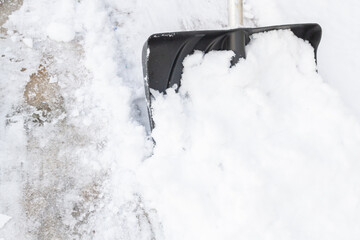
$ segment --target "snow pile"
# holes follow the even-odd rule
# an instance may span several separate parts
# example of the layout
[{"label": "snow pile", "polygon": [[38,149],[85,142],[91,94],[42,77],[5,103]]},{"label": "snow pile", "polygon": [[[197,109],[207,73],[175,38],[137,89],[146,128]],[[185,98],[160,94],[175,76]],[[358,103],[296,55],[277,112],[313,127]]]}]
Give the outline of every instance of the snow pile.
[{"label": "snow pile", "polygon": [[323,32],[321,43],[318,51],[319,65],[319,70],[325,81],[338,91],[345,104],[349,106],[356,116],[360,119],[360,109],[358,89],[360,89],[360,80],[359,82],[360,68],[358,67],[358,60],[360,57],[360,45],[355,43],[360,42],[360,30],[358,21],[356,20],[360,9],[360,2],[356,0],[336,1],[338,0],[306,0],[300,1],[278,0],[246,0],[252,7],[252,11],[256,17],[256,21],[258,26],[274,25],[278,24],[316,22],[322,26]]},{"label": "snow pile", "polygon": [[360,212],[359,163],[360,126],[342,105],[337,94],[323,81],[316,71],[313,50],[309,44],[297,38],[289,31],[278,31],[255,35],[247,49],[247,60],[242,59],[235,67],[229,68],[232,52],[211,52],[205,55],[199,51],[185,59],[182,85],[178,95],[170,88],[165,96],[158,93],[153,103],[155,124],[153,135],[156,144],[153,157],[145,162],[142,171],[142,184],[150,206],[157,210],[164,229],[165,239],[356,239],[359,235]]}]

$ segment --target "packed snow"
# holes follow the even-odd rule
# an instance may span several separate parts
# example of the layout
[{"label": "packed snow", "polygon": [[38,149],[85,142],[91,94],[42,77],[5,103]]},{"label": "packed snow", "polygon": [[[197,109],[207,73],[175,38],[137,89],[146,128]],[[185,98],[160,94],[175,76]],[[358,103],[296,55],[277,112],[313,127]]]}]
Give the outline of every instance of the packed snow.
[{"label": "packed snow", "polygon": [[360,111],[357,102],[360,50],[358,44],[360,36],[356,20],[360,5],[356,0],[337,1],[333,0],[292,1],[284,0],[246,0],[245,5],[245,25],[252,26],[304,22],[319,22],[324,31],[316,66],[312,47],[286,30],[255,35],[247,47],[247,57],[230,69],[231,52],[196,52],[185,59],[182,85],[179,92],[169,88],[166,95],[155,92],[154,113],[156,128],[150,134],[144,94],[141,60],[142,45],[150,34],[161,32],[204,29],[222,29],[227,27],[227,0],[158,0],[154,1],[82,0],[0,0],[0,239],[293,239],[358,239],[360,235],[359,178]]}]

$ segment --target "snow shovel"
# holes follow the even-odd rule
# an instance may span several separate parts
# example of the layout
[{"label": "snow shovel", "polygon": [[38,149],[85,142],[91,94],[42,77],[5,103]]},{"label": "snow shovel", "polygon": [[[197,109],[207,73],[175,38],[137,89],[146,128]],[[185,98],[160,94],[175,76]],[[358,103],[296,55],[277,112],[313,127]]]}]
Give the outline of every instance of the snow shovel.
[{"label": "snow shovel", "polygon": [[146,96],[150,126],[151,130],[154,128],[154,122],[152,118],[152,111],[151,104],[152,96],[150,90],[151,88],[165,94],[166,89],[176,85],[178,89],[181,85],[181,77],[183,69],[183,61],[186,56],[192,53],[197,49],[206,53],[215,50],[232,50],[235,54],[231,63],[233,65],[237,63],[240,58],[246,58],[245,46],[250,42],[250,37],[253,34],[275,30],[290,30],[298,37],[310,43],[314,49],[315,59],[318,46],[320,42],[322,31],[320,25],[313,23],[284,25],[254,28],[237,28],[243,24],[242,7],[242,0],[228,0],[229,10],[229,24],[231,29],[224,30],[204,31],[192,31],[163,33],[151,35],[145,43],[143,49],[142,61]]}]

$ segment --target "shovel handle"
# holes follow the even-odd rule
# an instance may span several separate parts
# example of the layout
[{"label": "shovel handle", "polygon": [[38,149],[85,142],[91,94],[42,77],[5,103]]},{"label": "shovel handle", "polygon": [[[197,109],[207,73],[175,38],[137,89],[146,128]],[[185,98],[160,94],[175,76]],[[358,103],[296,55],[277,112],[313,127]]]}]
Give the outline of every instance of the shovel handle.
[{"label": "shovel handle", "polygon": [[228,13],[229,23],[228,23],[230,28],[236,28],[243,25],[243,0],[228,0]]},{"label": "shovel handle", "polygon": [[[240,58],[244,58],[246,57],[245,46],[245,35],[243,31],[239,31],[235,30],[229,34],[228,41],[228,50],[232,50],[235,54],[231,61],[231,65],[233,66],[234,65],[238,62]],[[243,0],[228,0],[228,7],[229,27],[232,28],[238,28],[242,26],[243,24]]]}]

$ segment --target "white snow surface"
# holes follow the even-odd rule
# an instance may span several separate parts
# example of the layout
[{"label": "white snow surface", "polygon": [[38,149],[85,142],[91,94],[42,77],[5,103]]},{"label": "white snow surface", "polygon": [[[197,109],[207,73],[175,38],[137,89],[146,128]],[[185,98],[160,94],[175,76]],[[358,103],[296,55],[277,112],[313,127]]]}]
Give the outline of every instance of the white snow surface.
[{"label": "white snow surface", "polygon": [[358,66],[360,32],[356,21],[360,6],[357,1],[313,0],[298,1],[280,0],[247,0],[245,4],[245,22],[249,27],[300,22],[320,22],[324,31],[316,67],[312,47],[286,30],[256,35],[247,48],[247,59],[230,68],[231,52],[196,53],[186,59],[182,85],[178,94],[170,88],[165,95],[157,94],[154,103],[155,129],[150,137],[145,105],[141,59],[142,45],[150,34],[170,31],[227,28],[226,0],[133,0],[62,0],[0,0],[0,84],[0,213],[13,217],[0,231],[0,239],[266,239],[359,239],[359,203],[360,111],[357,94],[359,70]]},{"label": "white snow surface", "polygon": [[268,25],[272,25],[288,23],[315,22],[319,23],[323,29],[322,41],[318,51],[319,65],[319,70],[325,81],[338,91],[345,104],[349,106],[359,119],[360,117],[360,106],[358,103],[358,89],[360,89],[360,83],[359,79],[360,73],[360,68],[358,67],[358,60],[360,56],[360,46],[355,43],[360,41],[360,30],[356,12],[360,11],[360,2],[356,0],[347,0],[343,1],[331,0],[304,0],[300,1],[290,0],[246,0],[250,4],[252,11],[256,17],[257,24],[261,26]]},{"label": "white snow surface", "polygon": [[288,30],[255,35],[247,49],[247,60],[242,59],[234,68],[229,68],[233,52],[212,52],[205,55],[200,51],[185,59],[182,85],[178,94],[170,88],[165,95],[157,94],[153,103],[155,126],[153,136],[156,143],[153,157],[145,162],[143,171],[146,177],[147,195],[163,222],[165,239],[356,239],[359,235],[360,214],[359,201],[360,191],[358,187],[360,166],[359,162],[360,126],[343,105],[337,93],[326,84],[316,71],[313,50],[309,44],[296,37]]},{"label": "white snow surface", "polygon": [[11,217],[1,214],[0,215],[0,229],[4,227],[7,222],[11,219]]}]

